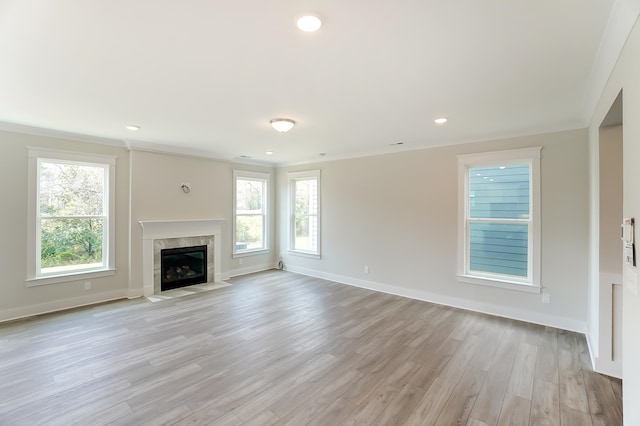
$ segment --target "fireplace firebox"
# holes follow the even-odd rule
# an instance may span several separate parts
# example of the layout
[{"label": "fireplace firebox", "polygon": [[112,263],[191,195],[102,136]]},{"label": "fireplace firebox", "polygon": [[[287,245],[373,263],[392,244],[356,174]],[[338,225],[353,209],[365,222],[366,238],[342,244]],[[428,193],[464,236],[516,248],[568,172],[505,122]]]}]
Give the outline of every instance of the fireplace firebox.
[{"label": "fireplace firebox", "polygon": [[160,254],[161,266],[161,291],[173,289],[201,283],[207,283],[207,245],[198,245],[200,246],[182,247],[178,248],[162,249]]}]

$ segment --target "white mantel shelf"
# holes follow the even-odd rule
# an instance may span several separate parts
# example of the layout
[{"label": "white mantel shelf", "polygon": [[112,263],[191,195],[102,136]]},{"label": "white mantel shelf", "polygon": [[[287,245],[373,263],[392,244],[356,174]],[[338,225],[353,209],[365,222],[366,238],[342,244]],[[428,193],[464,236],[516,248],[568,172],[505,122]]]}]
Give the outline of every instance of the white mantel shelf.
[{"label": "white mantel shelf", "polygon": [[142,228],[143,262],[143,288],[144,296],[149,296],[154,294],[154,240],[161,239],[205,236],[214,235],[214,282],[222,282],[221,260],[221,232],[222,224],[227,221],[223,219],[193,219],[191,220],[142,220],[138,221]]},{"label": "white mantel shelf", "polygon": [[194,219],[192,220],[140,220],[139,222],[143,230],[143,239],[152,239],[167,238],[182,237],[206,235],[212,235],[216,233],[220,233],[221,225],[226,220],[222,219]]}]

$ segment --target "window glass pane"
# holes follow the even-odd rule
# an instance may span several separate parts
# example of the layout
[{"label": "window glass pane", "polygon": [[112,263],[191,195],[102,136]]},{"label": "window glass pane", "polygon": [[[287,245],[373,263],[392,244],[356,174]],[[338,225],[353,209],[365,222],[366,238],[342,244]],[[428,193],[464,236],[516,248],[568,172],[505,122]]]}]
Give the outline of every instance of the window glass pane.
[{"label": "window glass pane", "polygon": [[264,248],[263,237],[263,215],[253,215],[249,216],[245,215],[236,215],[236,251],[259,249]]},{"label": "window glass pane", "polygon": [[317,214],[317,180],[313,179],[314,180],[299,180],[295,182],[296,200],[296,214]]},{"label": "window glass pane", "polygon": [[97,267],[103,266],[103,230],[104,220],[100,218],[58,218],[54,219],[42,218],[41,223],[41,273],[47,273]]},{"label": "window glass pane", "polygon": [[236,184],[236,210],[239,212],[251,212],[258,213],[262,211],[263,197],[263,182],[258,180],[251,180],[237,179]]},{"label": "window glass pane", "polygon": [[528,219],[530,210],[529,189],[529,164],[524,164],[493,167],[469,168],[469,218],[518,219]]},{"label": "window glass pane", "polygon": [[73,216],[104,215],[105,168],[85,165],[64,164],[49,162],[42,162],[40,169],[40,191],[39,195],[40,207],[40,215],[45,216]]},{"label": "window glass pane", "polygon": [[295,233],[295,249],[316,252],[318,251],[318,220],[317,216],[309,216],[303,215],[301,216],[296,216]]},{"label": "window glass pane", "polygon": [[470,222],[470,245],[469,266],[470,270],[523,277],[527,277],[528,269],[528,224],[481,223]]}]

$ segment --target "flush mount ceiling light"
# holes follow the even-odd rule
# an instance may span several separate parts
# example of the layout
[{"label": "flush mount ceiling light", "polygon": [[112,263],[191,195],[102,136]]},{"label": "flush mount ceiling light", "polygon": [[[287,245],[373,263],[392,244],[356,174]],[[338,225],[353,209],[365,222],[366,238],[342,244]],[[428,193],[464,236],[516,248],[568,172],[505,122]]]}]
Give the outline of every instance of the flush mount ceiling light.
[{"label": "flush mount ceiling light", "polygon": [[136,131],[140,129],[140,127],[139,125],[129,124],[131,125],[127,125],[126,128],[127,129],[131,131]]},{"label": "flush mount ceiling light", "polygon": [[311,15],[301,16],[297,21],[297,27],[301,30],[307,32],[313,32],[318,30],[322,25],[321,21],[318,17]]},{"label": "flush mount ceiling light", "polygon": [[275,118],[270,121],[271,126],[277,131],[282,133],[290,131],[294,126],[296,123],[294,120],[286,118]]},{"label": "flush mount ceiling light", "polygon": [[445,124],[448,120],[447,118],[443,117],[442,117],[434,120],[435,123],[440,125]]}]

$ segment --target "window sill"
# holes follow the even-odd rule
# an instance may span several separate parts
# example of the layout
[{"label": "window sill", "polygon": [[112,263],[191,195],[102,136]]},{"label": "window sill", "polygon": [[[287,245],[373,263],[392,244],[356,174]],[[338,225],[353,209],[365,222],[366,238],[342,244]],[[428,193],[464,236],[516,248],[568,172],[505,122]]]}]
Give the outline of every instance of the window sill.
[{"label": "window sill", "polygon": [[26,280],[27,287],[34,287],[44,285],[76,281],[85,280],[115,275],[116,270],[114,268],[110,269],[105,269],[94,271],[88,271],[73,273],[32,278]]},{"label": "window sill", "polygon": [[269,249],[258,249],[254,250],[250,250],[239,252],[237,252],[232,254],[232,258],[240,258],[244,257],[260,255],[269,254],[271,250]]},{"label": "window sill", "polygon": [[457,275],[458,281],[466,283],[481,285],[525,292],[532,293],[541,293],[541,286],[504,280],[481,278],[476,276],[462,275]]},{"label": "window sill", "polygon": [[315,259],[319,259],[321,258],[320,254],[315,254],[317,253],[303,251],[295,250],[288,250],[288,254]]}]

